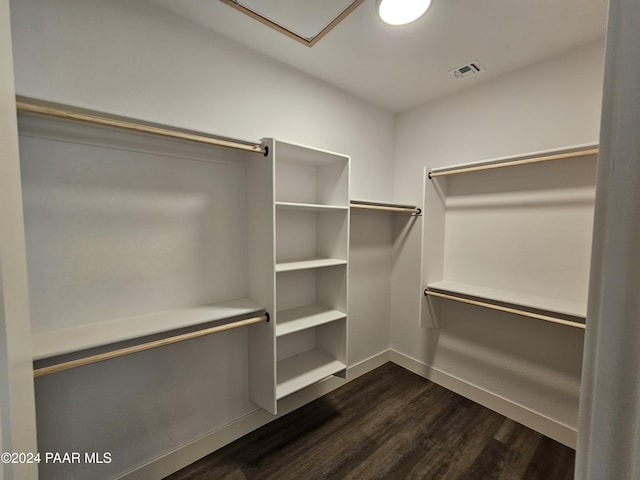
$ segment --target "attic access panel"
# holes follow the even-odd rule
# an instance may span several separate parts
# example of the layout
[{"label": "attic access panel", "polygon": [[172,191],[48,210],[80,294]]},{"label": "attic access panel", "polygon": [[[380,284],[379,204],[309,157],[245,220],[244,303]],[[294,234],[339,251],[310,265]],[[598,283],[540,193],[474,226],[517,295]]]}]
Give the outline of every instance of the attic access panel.
[{"label": "attic access panel", "polygon": [[360,5],[364,0],[230,0],[220,0],[224,3],[291,38],[310,47],[316,43]]}]

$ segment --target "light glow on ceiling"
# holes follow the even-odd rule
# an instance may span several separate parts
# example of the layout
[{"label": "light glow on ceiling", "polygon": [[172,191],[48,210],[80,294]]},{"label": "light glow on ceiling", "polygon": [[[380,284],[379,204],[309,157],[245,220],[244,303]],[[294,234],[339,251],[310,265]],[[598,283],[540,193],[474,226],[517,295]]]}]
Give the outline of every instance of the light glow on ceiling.
[{"label": "light glow on ceiling", "polygon": [[378,13],[381,19],[386,23],[392,25],[404,25],[413,22],[422,16],[428,9],[432,0],[378,0]]}]

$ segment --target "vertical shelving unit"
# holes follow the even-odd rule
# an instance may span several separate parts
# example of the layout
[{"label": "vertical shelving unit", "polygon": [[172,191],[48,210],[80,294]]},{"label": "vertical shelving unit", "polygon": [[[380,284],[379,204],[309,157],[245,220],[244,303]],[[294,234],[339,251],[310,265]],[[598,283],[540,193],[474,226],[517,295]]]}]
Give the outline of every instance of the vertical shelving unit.
[{"label": "vertical shelving unit", "polygon": [[276,302],[275,327],[277,360],[276,379],[276,398],[280,399],[289,395],[331,375],[346,376],[347,289],[349,229],[349,157],[334,153],[280,141],[273,141],[272,150],[275,160],[275,229],[276,243],[275,282]]},{"label": "vertical shelving unit", "polygon": [[[48,451],[111,450],[118,459],[130,436],[145,438],[136,454],[143,458],[150,451],[164,451],[207,433],[253,409],[250,400],[273,414],[278,412],[278,400],[333,375],[347,377],[347,292],[349,228],[349,157],[267,138],[262,145],[227,140],[200,133],[51,104],[20,102],[19,126],[22,185],[31,316],[38,447]],[[48,465],[40,475],[59,478],[74,476],[66,465]],[[144,412],[125,417],[131,402],[145,406]],[[149,438],[147,426],[159,417],[158,434]],[[106,434],[91,437],[87,424]],[[120,465],[114,462],[106,476],[115,476]]]},{"label": "vertical shelving unit", "polygon": [[[232,322],[254,319],[236,339],[247,343],[249,396],[253,402],[275,415],[278,400],[332,375],[347,376],[347,295],[349,224],[349,157],[267,138],[262,145],[230,150],[210,144],[211,137],[89,113],[36,106],[20,117],[21,156],[32,315],[32,332],[37,378],[75,368],[79,377],[91,375],[95,364],[115,358],[112,353],[160,342],[213,329]],[[48,381],[36,380],[39,399],[47,398],[47,409],[59,409],[54,386],[63,374]],[[54,436],[43,425],[54,416],[41,415],[45,442]],[[189,379],[176,376],[174,389],[185,390]],[[194,356],[204,363],[209,354],[201,345]],[[159,361],[166,360],[161,349],[150,354]],[[126,359],[135,367],[139,356]]]}]

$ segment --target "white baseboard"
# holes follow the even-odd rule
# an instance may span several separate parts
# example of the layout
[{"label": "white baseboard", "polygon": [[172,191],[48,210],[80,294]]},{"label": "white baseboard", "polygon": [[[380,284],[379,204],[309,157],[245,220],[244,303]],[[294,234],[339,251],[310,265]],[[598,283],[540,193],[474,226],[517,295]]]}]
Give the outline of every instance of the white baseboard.
[{"label": "white baseboard", "polygon": [[[329,377],[323,381],[309,387],[278,402],[278,415],[273,415],[264,410],[259,408],[173,451],[118,477],[117,480],[138,480],[161,479],[171,474],[245,435],[274,420],[328,393],[345,384],[347,380],[334,377]],[[354,365],[348,369],[347,376],[348,380],[352,380],[390,361],[390,351],[387,350]]]},{"label": "white baseboard", "polygon": [[576,429],[512,401],[452,375],[418,361],[394,350],[390,350],[390,360],[394,363],[454,392],[528,427],[574,449],[576,448],[577,433]]},{"label": "white baseboard", "polygon": [[[198,439],[119,477],[118,480],[138,480],[161,479],[270,422],[328,393],[345,384],[346,380],[331,377],[278,402],[279,414],[275,416],[259,408],[209,433]],[[431,381],[520,423],[557,441],[575,449],[577,433],[575,429],[457,377],[427,365],[391,349],[380,353],[349,368],[347,379],[352,380],[390,361]]]}]

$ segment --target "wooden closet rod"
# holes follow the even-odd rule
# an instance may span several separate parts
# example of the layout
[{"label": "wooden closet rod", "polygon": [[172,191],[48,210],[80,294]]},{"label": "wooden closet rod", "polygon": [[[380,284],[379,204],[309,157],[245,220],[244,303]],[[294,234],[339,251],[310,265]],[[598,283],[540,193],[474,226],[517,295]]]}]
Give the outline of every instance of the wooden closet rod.
[{"label": "wooden closet rod", "polygon": [[421,209],[417,207],[400,207],[384,206],[361,204],[354,204],[350,204],[351,208],[366,209],[382,211],[386,211],[402,213],[409,213],[418,215],[421,214]]},{"label": "wooden closet rod", "polygon": [[535,313],[527,311],[479,301],[457,296],[435,292],[425,288],[424,295],[427,296],[431,296],[459,302],[481,307],[508,313],[527,317],[554,323],[577,328],[583,329],[587,328],[585,324],[570,321],[555,317]]},{"label": "wooden closet rod", "polygon": [[455,168],[439,170],[439,169],[430,171],[428,175],[431,178],[450,175],[480,171],[506,167],[537,163],[549,161],[559,160],[598,154],[598,148],[588,149],[536,157],[515,160],[499,161],[495,163],[491,163],[479,165],[463,166]]},{"label": "wooden closet rod", "polygon": [[128,121],[109,118],[96,115],[75,112],[53,107],[49,107],[32,104],[17,100],[16,105],[18,112],[38,114],[79,121],[127,130],[173,138],[185,140],[212,145],[258,153],[265,155],[267,154],[267,150],[259,145],[251,145],[184,132],[167,128],[151,126]]},{"label": "wooden closet rod", "polygon": [[89,356],[32,370],[35,378],[75,368],[112,359],[180,342],[228,330],[269,320],[269,313],[264,315],[250,318],[183,334],[144,343],[103,353]]}]

